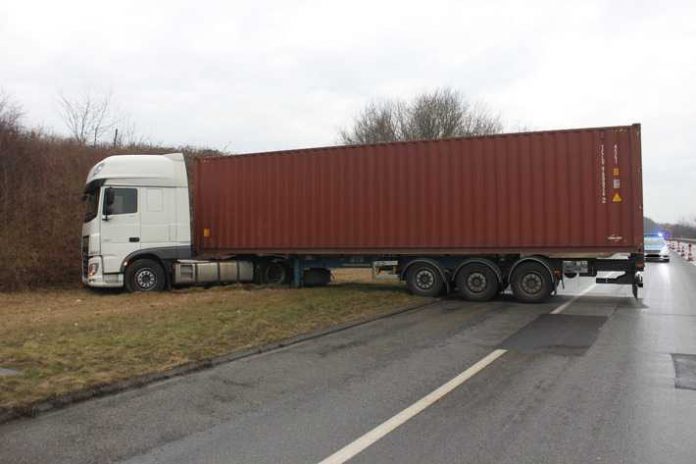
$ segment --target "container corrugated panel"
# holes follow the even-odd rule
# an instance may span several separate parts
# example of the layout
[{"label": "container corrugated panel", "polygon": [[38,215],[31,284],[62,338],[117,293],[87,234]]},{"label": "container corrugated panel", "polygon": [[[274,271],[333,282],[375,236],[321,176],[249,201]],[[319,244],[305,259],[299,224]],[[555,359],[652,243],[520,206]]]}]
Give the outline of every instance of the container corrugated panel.
[{"label": "container corrugated panel", "polygon": [[202,254],[240,253],[395,254],[537,253],[562,255],[615,252],[642,252],[643,235],[640,125],[507,134],[465,138],[322,148],[198,159],[194,164],[194,233],[197,251]]}]

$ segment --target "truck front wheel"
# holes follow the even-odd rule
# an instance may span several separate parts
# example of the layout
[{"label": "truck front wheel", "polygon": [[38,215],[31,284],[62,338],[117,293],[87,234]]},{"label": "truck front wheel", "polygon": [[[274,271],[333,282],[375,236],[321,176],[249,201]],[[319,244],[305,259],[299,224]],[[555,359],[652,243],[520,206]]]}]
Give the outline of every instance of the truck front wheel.
[{"label": "truck front wheel", "polygon": [[161,265],[154,260],[146,259],[142,259],[134,262],[127,267],[125,274],[125,283],[126,287],[129,292],[151,292],[162,291],[165,287],[166,280],[164,271]]}]

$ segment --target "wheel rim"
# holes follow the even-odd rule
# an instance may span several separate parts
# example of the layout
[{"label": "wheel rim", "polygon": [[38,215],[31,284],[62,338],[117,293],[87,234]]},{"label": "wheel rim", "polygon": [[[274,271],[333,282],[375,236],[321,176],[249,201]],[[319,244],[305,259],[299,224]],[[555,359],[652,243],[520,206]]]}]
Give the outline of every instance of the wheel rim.
[{"label": "wheel rim", "polygon": [[422,290],[429,290],[434,286],[435,282],[435,276],[432,270],[426,269],[420,269],[416,274],[415,279],[415,283],[418,288]]},{"label": "wheel rim", "polygon": [[136,273],[135,277],[136,283],[140,289],[147,290],[154,288],[157,283],[157,277],[155,273],[150,269],[142,269]]},{"label": "wheel rim", "polygon": [[531,272],[524,275],[521,280],[520,284],[521,288],[526,294],[533,295],[537,294],[541,292],[544,286],[543,279],[541,275],[535,272]]},{"label": "wheel rim", "polygon": [[488,285],[487,279],[485,275],[481,272],[472,272],[467,276],[466,283],[467,287],[471,292],[476,293],[480,293],[484,292]]}]

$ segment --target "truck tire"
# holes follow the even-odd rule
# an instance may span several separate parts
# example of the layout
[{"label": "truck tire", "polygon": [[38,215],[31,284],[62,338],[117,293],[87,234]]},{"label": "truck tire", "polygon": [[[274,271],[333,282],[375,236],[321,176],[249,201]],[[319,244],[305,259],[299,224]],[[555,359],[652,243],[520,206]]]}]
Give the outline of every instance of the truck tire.
[{"label": "truck tire", "polygon": [[553,290],[553,282],[548,270],[544,265],[538,262],[530,261],[519,264],[514,270],[511,277],[511,286],[513,294],[518,301],[528,303],[539,303],[545,301],[551,294]]},{"label": "truck tire", "polygon": [[458,273],[456,277],[456,285],[461,296],[470,301],[487,301],[493,298],[498,292],[499,287],[498,283],[498,279],[495,273],[490,267],[480,263],[472,263],[464,266]]},{"label": "truck tire", "polygon": [[437,296],[443,291],[444,285],[444,281],[438,269],[427,263],[416,263],[409,267],[406,276],[406,282],[408,290],[415,295],[429,297],[433,297]]},{"label": "truck tire", "polygon": [[125,286],[129,292],[155,292],[164,290],[166,283],[166,277],[162,266],[156,261],[149,259],[141,259],[132,263],[126,268],[125,275]]},{"label": "truck tire", "polygon": [[269,285],[281,285],[289,283],[289,277],[290,273],[287,265],[283,262],[274,261],[264,264],[261,268],[261,283]]}]

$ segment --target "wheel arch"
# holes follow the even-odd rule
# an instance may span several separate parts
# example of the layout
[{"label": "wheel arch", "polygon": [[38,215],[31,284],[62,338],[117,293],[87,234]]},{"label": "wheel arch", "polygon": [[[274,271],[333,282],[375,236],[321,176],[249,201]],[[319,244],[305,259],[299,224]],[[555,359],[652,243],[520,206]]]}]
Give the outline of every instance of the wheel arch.
[{"label": "wheel arch", "polygon": [[444,282],[447,293],[449,293],[451,289],[450,284],[450,279],[448,279],[446,271],[445,271],[437,260],[430,258],[424,258],[416,258],[408,262],[400,272],[400,279],[405,280],[406,275],[409,269],[412,265],[420,263],[428,264],[432,266],[437,270]]},{"label": "wheel arch", "polygon": [[134,251],[125,257],[122,262],[120,268],[121,273],[125,272],[125,268],[131,263],[140,259],[152,259],[156,261],[162,266],[166,273],[168,273],[167,264],[177,259],[190,259],[193,254],[190,246],[175,246],[171,247],[162,247],[146,248]]},{"label": "wheel arch", "polygon": [[499,285],[503,285],[504,281],[502,272],[500,268],[497,264],[490,260],[483,258],[467,258],[459,264],[456,268],[452,275],[452,279],[456,280],[458,274],[466,265],[473,264],[480,264],[484,265],[488,267],[493,271],[496,276]]},{"label": "wheel arch", "polygon": [[141,253],[136,253],[128,256],[122,263],[121,268],[121,273],[125,272],[126,268],[130,265],[137,261],[145,259],[149,259],[154,261],[161,265],[166,275],[167,271],[167,267],[165,261],[161,257],[154,253],[145,251]]},{"label": "wheel arch", "polygon": [[[125,275],[127,267],[140,260],[149,259],[159,264],[163,271],[165,280],[164,284],[166,289],[170,289],[173,284],[173,278],[169,261],[158,254],[144,249],[141,253],[133,253],[125,258],[121,266],[121,273]],[[124,278],[124,286],[125,284],[125,276]]]},{"label": "wheel arch", "polygon": [[555,278],[553,270],[549,262],[545,257],[541,256],[528,256],[519,259],[513,264],[508,272],[507,277],[508,281],[511,281],[512,276],[516,268],[521,264],[528,262],[536,262],[542,265],[547,271],[552,283],[554,292],[557,286],[557,282]]}]

